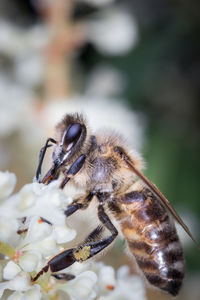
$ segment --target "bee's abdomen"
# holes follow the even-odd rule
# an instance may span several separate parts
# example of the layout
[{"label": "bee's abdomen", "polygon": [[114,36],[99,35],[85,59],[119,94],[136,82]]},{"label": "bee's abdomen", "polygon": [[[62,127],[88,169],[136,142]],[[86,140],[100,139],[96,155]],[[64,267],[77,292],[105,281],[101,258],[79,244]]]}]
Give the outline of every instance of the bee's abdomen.
[{"label": "bee's abdomen", "polygon": [[135,257],[139,267],[143,272],[148,281],[153,285],[175,296],[179,292],[184,276],[184,262],[183,253],[174,224],[170,219],[166,211],[152,193],[147,190],[143,192],[133,192],[125,195],[120,201],[124,212],[126,212],[123,216],[121,223],[122,231],[127,240],[129,248],[132,253]]}]

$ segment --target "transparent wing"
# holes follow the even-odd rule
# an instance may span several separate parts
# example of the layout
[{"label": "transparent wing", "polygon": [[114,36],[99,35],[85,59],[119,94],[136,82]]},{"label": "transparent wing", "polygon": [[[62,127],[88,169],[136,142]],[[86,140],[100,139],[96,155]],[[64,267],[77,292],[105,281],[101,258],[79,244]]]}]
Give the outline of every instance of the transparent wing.
[{"label": "transparent wing", "polygon": [[192,235],[189,229],[175,210],[170,203],[155,185],[155,184],[150,181],[144,174],[135,168],[133,164],[129,161],[125,159],[129,169],[137,175],[151,190],[158,198],[163,204],[170,212],[177,221],[182,227],[185,231],[190,237],[200,250],[200,247],[197,242]]}]

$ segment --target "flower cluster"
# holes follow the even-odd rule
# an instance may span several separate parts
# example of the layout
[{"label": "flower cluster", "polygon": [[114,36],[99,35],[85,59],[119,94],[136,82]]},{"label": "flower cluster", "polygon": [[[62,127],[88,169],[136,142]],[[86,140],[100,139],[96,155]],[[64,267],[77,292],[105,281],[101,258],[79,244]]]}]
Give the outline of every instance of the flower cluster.
[{"label": "flower cluster", "polygon": [[70,227],[63,212],[65,207],[72,201],[71,193],[67,194],[58,188],[58,182],[55,181],[47,186],[35,182],[24,186],[18,193],[11,195],[15,187],[16,179],[14,174],[7,172],[0,172],[0,258],[0,298],[12,300],[25,299],[63,299],[82,300],[86,299],[111,300],[118,300],[122,299],[129,300],[146,300],[145,291],[143,282],[138,276],[130,276],[128,266],[123,266],[115,273],[113,267],[105,265],[101,262],[88,261],[84,263],[75,263],[70,267],[62,271],[75,275],[73,280],[63,282],[54,278],[49,272],[40,277],[36,283],[31,283],[31,276],[35,276],[38,271],[46,264],[47,260],[65,248],[69,247],[68,243],[74,239],[76,235],[76,230]]}]

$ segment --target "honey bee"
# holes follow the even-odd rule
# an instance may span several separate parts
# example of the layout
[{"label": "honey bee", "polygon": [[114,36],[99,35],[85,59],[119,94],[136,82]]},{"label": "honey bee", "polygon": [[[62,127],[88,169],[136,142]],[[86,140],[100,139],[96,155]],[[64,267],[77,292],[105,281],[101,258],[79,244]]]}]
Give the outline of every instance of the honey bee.
[{"label": "honey bee", "polygon": [[[190,236],[194,240],[189,230],[167,200],[153,183],[143,175],[141,171],[143,167],[143,160],[137,153],[130,150],[122,137],[113,132],[99,132],[95,135],[90,134],[86,121],[81,114],[67,114],[64,118],[56,127],[57,136],[56,140],[49,138],[40,152],[39,164],[36,174],[36,181],[47,184],[56,179],[61,173],[65,176],[60,185],[62,190],[69,180],[86,191],[85,197],[73,201],[65,210],[66,218],[77,211],[86,209],[94,198],[98,200],[97,213],[101,225],[94,229],[83,242],[76,247],[63,251],[52,258],[31,281],[35,281],[45,272],[50,270],[57,279],[72,279],[69,274],[55,273],[70,266],[75,262],[82,262],[96,255],[112,243],[117,236],[119,231],[124,235],[131,253],[132,253],[139,267],[150,284],[175,296],[179,293],[184,277],[184,255],[175,226],[168,210]],[[40,181],[42,165],[46,150],[53,145],[52,160],[52,166],[42,180]],[[109,215],[111,211],[119,225],[118,230],[113,224]],[[110,232],[109,236],[102,238],[101,234],[104,227]]]}]

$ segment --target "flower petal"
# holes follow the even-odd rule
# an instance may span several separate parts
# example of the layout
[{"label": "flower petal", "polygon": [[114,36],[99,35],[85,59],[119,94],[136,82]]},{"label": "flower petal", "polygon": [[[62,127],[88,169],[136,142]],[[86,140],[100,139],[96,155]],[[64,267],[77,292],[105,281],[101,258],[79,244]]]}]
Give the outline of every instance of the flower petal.
[{"label": "flower petal", "polygon": [[0,172],[0,199],[7,198],[13,191],[15,187],[16,183],[16,178],[15,174],[11,173],[7,171],[5,172]]}]

